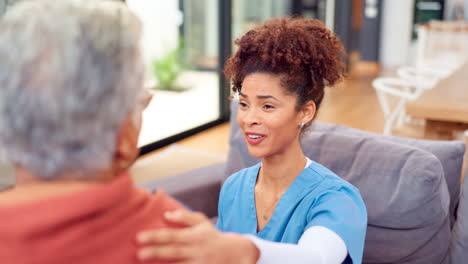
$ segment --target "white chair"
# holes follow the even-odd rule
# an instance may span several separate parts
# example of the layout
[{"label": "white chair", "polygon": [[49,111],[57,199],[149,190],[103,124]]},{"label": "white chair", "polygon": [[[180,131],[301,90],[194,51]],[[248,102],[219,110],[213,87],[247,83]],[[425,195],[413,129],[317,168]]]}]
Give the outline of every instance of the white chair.
[{"label": "white chair", "polygon": [[422,49],[418,52],[417,66],[420,67],[428,66],[443,72],[453,72],[468,61],[468,44],[467,40],[468,26],[467,22],[439,21],[432,21],[425,25],[418,25],[418,40],[421,35],[421,42],[418,42],[418,48]]},{"label": "white chair", "polygon": [[429,89],[435,86],[438,81],[448,76],[468,60],[468,24],[458,22],[436,21],[432,21],[428,24],[422,24],[418,25],[418,38],[416,54],[415,66],[406,66],[400,67],[397,71],[399,77],[409,81],[414,85],[425,89]]},{"label": "white chair", "polygon": [[[372,84],[376,90],[379,102],[385,117],[384,134],[390,135],[396,122],[400,123],[406,119],[405,110],[406,103],[419,97],[425,90],[433,88],[440,80],[447,77],[459,67],[468,61],[468,24],[457,22],[439,22],[435,21],[425,25],[418,25],[418,39],[415,66],[403,66],[397,69],[398,78],[381,77],[374,80]],[[391,109],[387,96],[397,97],[398,101],[395,108]]]},{"label": "white chair", "polygon": [[421,68],[409,66],[402,66],[397,69],[397,75],[401,78],[409,82],[413,85],[419,88],[424,90],[433,88],[437,82],[441,79],[446,77],[446,73],[433,69],[429,68],[425,68],[421,67]]},{"label": "white chair", "polygon": [[396,70],[399,77],[408,81],[419,88],[424,89],[431,89],[441,79],[445,78],[458,68],[463,60],[459,57],[461,51],[463,36],[457,33],[452,23],[444,22],[432,22],[429,24],[422,24],[418,25],[418,36],[415,66],[403,66]]},{"label": "white chair", "polygon": [[[389,77],[380,77],[373,80],[372,85],[376,91],[379,103],[384,114],[385,122],[383,133],[385,135],[391,135],[393,129],[396,124],[401,124],[405,118],[405,105],[410,101],[414,100],[420,96],[424,89],[419,88],[407,80],[399,78]],[[392,107],[389,100],[389,97],[395,97],[397,100],[396,106]]]}]

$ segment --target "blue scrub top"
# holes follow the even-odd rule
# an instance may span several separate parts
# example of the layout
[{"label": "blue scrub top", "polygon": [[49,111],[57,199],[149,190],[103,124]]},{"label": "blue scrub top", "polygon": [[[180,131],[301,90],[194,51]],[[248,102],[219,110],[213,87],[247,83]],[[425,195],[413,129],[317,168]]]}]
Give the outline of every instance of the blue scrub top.
[{"label": "blue scrub top", "polygon": [[362,259],[367,222],[367,212],[363,201],[358,190],[348,182],[342,179],[320,164],[312,161],[312,164],[303,170],[288,188],[279,201],[269,221],[261,231],[257,232],[257,219],[254,190],[261,163],[249,168],[240,171],[230,176],[224,184],[221,191],[219,203],[217,228],[222,231],[253,235],[270,241],[297,244],[305,230],[314,226],[322,226],[332,230],[342,238],[346,245],[348,252],[348,256],[344,263],[361,263]]}]

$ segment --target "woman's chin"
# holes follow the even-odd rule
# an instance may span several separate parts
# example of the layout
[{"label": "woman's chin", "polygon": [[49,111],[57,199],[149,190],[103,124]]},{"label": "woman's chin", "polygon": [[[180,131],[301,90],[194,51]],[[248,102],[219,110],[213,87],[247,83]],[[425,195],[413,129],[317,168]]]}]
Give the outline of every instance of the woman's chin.
[{"label": "woman's chin", "polygon": [[250,148],[248,148],[248,151],[251,156],[257,159],[261,159],[268,155],[269,154],[264,151],[258,150]]}]

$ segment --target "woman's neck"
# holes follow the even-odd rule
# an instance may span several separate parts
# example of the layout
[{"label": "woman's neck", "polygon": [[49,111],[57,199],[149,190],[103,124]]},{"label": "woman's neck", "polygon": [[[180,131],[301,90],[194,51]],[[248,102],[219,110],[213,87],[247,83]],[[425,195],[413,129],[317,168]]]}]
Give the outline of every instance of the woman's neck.
[{"label": "woman's neck", "polygon": [[262,165],[258,179],[257,184],[261,185],[275,192],[284,192],[289,186],[304,169],[307,162],[307,160],[298,141],[297,143],[290,147],[285,151],[262,159]]}]

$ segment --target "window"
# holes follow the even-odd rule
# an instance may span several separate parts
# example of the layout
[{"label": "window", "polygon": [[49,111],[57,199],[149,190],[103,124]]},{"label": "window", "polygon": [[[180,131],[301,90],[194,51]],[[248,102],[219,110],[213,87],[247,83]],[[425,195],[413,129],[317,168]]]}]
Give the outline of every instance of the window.
[{"label": "window", "polygon": [[233,40],[241,36],[246,32],[252,28],[263,23],[263,22],[269,18],[288,15],[290,14],[290,0],[237,0],[232,2],[232,10],[233,26],[232,30],[233,36]]},{"label": "window", "polygon": [[218,0],[196,0],[164,1],[126,0],[128,6],[139,16],[143,23],[144,31],[142,41],[145,62],[147,66],[145,86],[154,92],[153,100],[143,114],[143,124],[138,146],[145,146],[220,119],[221,90],[218,52],[219,39],[218,6]]}]

